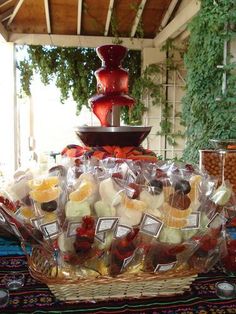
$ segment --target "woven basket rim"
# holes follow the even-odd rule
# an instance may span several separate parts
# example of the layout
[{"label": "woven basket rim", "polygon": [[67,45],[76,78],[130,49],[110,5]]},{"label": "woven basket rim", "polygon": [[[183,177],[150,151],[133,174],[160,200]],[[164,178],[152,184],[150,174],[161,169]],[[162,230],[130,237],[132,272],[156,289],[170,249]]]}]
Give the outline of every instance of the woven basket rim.
[{"label": "woven basket rim", "polygon": [[[195,278],[201,271],[200,269],[191,267],[187,264],[183,264],[171,270],[159,272],[148,272],[139,270],[139,272],[129,272],[127,271],[118,275],[114,277],[107,275],[103,275],[99,274],[99,272],[97,276],[80,277],[75,275],[75,278],[67,277],[60,277],[58,274],[58,268],[56,263],[52,264],[48,263],[45,269],[45,260],[46,256],[44,256],[38,252],[37,247],[35,251],[36,254],[32,254],[31,256],[27,255],[28,267],[30,273],[32,277],[48,285],[53,284],[103,284],[126,283],[146,281],[164,281],[172,279],[180,280],[184,278],[189,277]],[[52,276],[52,271],[55,266],[54,273]]]},{"label": "woven basket rim", "polygon": [[78,277],[74,279],[70,278],[48,277],[40,272],[36,270],[32,263],[30,261],[29,267],[29,271],[32,277],[43,282],[47,284],[86,284],[90,283],[97,284],[121,283],[136,282],[147,280],[149,281],[160,280],[179,279],[187,277],[191,277],[196,278],[200,270],[195,269],[191,269],[187,268],[187,266],[175,269],[175,270],[158,273],[152,273],[140,271],[139,273],[131,273],[127,272],[120,274],[116,277],[106,276],[100,275],[96,277],[92,276],[93,277]]}]

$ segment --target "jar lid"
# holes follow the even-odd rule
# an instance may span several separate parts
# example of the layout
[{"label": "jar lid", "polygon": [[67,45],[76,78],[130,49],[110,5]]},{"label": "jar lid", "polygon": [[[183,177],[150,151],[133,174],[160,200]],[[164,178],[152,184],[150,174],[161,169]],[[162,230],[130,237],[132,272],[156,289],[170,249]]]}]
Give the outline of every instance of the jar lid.
[{"label": "jar lid", "polygon": [[234,150],[236,149],[236,139],[210,139],[210,142],[213,143],[214,147],[217,149]]},{"label": "jar lid", "polygon": [[217,282],[215,286],[216,290],[216,293],[219,298],[224,299],[230,299],[235,298],[236,294],[236,287],[234,283],[226,281],[220,281],[222,282]]}]

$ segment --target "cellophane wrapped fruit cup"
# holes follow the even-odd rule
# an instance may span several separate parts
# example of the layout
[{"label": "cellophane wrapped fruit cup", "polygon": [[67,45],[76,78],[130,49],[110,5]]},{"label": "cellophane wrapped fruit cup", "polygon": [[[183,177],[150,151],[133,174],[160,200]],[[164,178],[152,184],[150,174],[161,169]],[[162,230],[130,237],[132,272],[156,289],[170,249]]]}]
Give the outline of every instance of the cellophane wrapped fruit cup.
[{"label": "cellophane wrapped fruit cup", "polygon": [[224,228],[228,218],[226,209],[235,207],[235,200],[230,184],[224,182],[219,187],[216,180],[192,165],[183,163],[163,162],[151,163],[111,158],[101,160],[81,158],[66,160],[61,164],[40,173],[29,170],[20,172],[0,193],[0,222],[2,227],[12,231],[24,243],[29,243],[33,248],[38,247],[40,252],[47,251],[45,256],[52,256],[57,277],[71,280],[76,278],[125,275],[144,272],[155,273],[164,273],[177,272],[183,269],[192,269],[197,272],[208,271],[225,253],[225,245]]}]

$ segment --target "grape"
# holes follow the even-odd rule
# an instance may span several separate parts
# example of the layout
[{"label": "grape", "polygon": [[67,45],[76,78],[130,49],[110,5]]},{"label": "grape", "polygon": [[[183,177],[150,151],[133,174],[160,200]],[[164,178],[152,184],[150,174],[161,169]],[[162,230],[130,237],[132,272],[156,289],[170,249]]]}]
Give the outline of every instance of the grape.
[{"label": "grape", "polygon": [[191,188],[191,187],[188,181],[183,179],[182,179],[178,181],[174,184],[175,191],[180,191],[184,193],[184,194],[188,194],[190,192]]},{"label": "grape", "polygon": [[48,212],[52,212],[56,210],[57,208],[57,203],[54,199],[53,201],[47,202],[41,204],[41,209],[44,211]]},{"label": "grape", "polygon": [[153,193],[154,194],[159,195],[163,190],[163,182],[159,180],[153,179],[155,180],[151,180],[150,182],[151,190]]}]

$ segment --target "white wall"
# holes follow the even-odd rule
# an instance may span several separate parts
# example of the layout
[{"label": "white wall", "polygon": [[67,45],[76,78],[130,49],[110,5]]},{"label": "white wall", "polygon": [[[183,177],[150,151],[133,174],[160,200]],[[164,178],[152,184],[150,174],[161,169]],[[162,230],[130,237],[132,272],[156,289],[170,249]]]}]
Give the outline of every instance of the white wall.
[{"label": "white wall", "polygon": [[11,43],[0,43],[0,109],[0,118],[1,116],[0,125],[0,171],[2,171],[5,176],[11,176],[15,168],[15,155],[17,148],[15,141],[14,130],[15,126],[15,117],[14,113],[15,99],[15,75],[14,52],[14,45]]},{"label": "white wall", "polygon": [[[89,109],[84,106],[79,116],[76,115],[76,104],[72,99],[68,100],[63,104],[60,101],[60,93],[54,83],[44,86],[36,75],[31,88],[32,96],[24,106],[21,106],[21,134],[27,134],[28,140],[31,135],[31,142],[35,145],[30,149],[38,156],[42,154],[48,154],[51,152],[61,152],[66,145],[73,144],[83,145],[76,135],[75,130],[77,126],[88,125],[99,125],[97,118],[91,113]],[[24,140],[26,136],[21,136],[22,158],[22,165],[26,165],[29,159],[31,154],[29,150],[28,141]],[[30,122],[30,126],[25,123]],[[28,149],[28,154],[24,153]],[[32,113],[30,118],[30,109]]]}]

